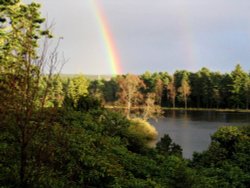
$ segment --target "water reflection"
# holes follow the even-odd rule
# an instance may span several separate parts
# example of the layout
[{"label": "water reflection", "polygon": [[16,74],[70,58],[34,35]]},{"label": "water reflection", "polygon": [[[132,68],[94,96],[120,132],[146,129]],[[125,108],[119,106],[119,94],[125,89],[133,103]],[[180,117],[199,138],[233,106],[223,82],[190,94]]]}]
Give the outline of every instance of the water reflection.
[{"label": "water reflection", "polygon": [[173,141],[180,145],[183,149],[183,155],[187,158],[191,158],[194,151],[198,151],[199,152],[205,150],[208,146],[210,142],[210,136],[221,126],[226,126],[231,125],[235,126],[244,125],[248,125],[250,122],[250,113],[243,113],[223,112],[201,111],[166,111],[165,117],[156,122],[152,121],[151,123],[155,126],[159,133],[158,140],[165,134],[169,134]]}]

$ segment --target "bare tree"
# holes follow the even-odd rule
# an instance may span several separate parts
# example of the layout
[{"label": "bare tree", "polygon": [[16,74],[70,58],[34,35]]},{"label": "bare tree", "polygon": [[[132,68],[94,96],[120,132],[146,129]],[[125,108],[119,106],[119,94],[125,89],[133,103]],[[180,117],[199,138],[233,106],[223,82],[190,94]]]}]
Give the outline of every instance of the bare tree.
[{"label": "bare tree", "polygon": [[156,104],[156,97],[155,93],[148,93],[145,100],[143,107],[143,119],[146,120],[150,119],[151,118],[156,119],[162,115],[162,111],[161,106],[157,105]]},{"label": "bare tree", "polygon": [[138,107],[139,103],[143,98],[143,96],[139,90],[145,87],[145,85],[141,79],[137,76],[135,75],[129,74],[127,75],[118,77],[117,81],[120,88],[120,90],[118,94],[120,103],[123,104],[125,104],[126,108],[126,115],[129,119],[130,118],[131,110],[132,106],[137,107]]},{"label": "bare tree", "polygon": [[168,97],[172,102],[172,107],[175,108],[176,91],[174,76],[174,74],[171,80],[167,86],[168,96]]},{"label": "bare tree", "polygon": [[187,107],[187,101],[188,97],[191,93],[191,89],[189,84],[187,80],[184,78],[183,77],[181,84],[181,85],[178,89],[178,90],[180,93],[184,101],[185,105],[185,110]]},{"label": "bare tree", "polygon": [[159,105],[161,105],[162,101],[163,85],[163,81],[161,79],[157,79],[155,85],[155,89],[156,99],[156,103]]}]

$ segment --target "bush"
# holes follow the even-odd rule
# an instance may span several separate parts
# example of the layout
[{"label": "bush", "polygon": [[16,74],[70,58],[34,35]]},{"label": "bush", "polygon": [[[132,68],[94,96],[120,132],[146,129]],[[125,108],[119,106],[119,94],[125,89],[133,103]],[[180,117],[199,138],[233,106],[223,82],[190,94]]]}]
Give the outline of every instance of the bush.
[{"label": "bush", "polygon": [[155,141],[157,139],[158,133],[154,127],[146,121],[142,119],[138,118],[136,118],[131,120],[131,126],[129,128],[129,132],[134,135],[138,135],[136,136],[140,137],[147,142],[151,141]]},{"label": "bush", "polygon": [[161,154],[166,155],[173,155],[182,156],[182,148],[177,144],[173,143],[171,138],[167,135],[165,134],[158,143],[157,142],[156,148]]},{"label": "bush", "polygon": [[127,135],[129,143],[128,147],[131,151],[139,153],[142,153],[149,148],[151,148],[153,143],[156,141],[158,134],[158,133],[155,128],[146,121],[142,119],[138,118],[133,118],[135,119],[130,120],[131,124],[128,128],[128,135]]}]

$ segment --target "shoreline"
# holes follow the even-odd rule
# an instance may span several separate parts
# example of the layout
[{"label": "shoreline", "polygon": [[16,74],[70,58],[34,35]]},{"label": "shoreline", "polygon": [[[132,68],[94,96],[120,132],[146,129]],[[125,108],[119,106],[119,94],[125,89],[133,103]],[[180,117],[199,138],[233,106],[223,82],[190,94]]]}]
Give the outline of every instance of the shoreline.
[{"label": "shoreline", "polygon": [[[179,108],[165,107],[161,107],[162,110],[177,111],[204,111],[221,112],[233,112],[246,113],[250,113],[250,109],[225,109],[217,108],[219,109],[215,108],[186,108],[188,109],[183,108]],[[108,106],[104,106],[104,108],[109,109],[124,109],[127,107],[118,106],[114,106],[106,105]],[[133,107],[130,109],[138,109],[143,107]]]},{"label": "shoreline", "polygon": [[215,108],[186,108],[188,109],[182,108],[176,108],[162,107],[162,110],[166,110],[179,111],[205,111],[220,112],[235,112],[246,113],[250,113],[250,110],[248,109],[221,109],[217,108],[219,109]]}]

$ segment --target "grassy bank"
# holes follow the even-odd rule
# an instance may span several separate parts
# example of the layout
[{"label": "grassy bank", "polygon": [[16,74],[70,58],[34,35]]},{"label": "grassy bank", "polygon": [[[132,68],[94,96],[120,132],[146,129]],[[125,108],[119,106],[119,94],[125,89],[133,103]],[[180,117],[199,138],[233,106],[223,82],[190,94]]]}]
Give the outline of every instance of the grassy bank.
[{"label": "grassy bank", "polygon": [[[228,109],[206,108],[186,108],[188,109],[182,108],[174,108],[166,107],[162,107],[162,110],[168,110],[185,111],[206,111],[223,112],[237,112],[246,113],[250,113],[250,109]],[[114,106],[109,105],[105,106],[105,108],[112,109],[124,109],[127,107],[121,106]],[[144,107],[132,107],[132,109],[141,109]]]},{"label": "grassy bank", "polygon": [[250,110],[248,109],[249,110],[245,109],[225,109],[209,108],[186,108],[188,109],[182,108],[174,108],[162,107],[163,110],[174,110],[181,111],[179,110],[194,111],[207,111],[222,112],[237,112],[250,113]]}]

